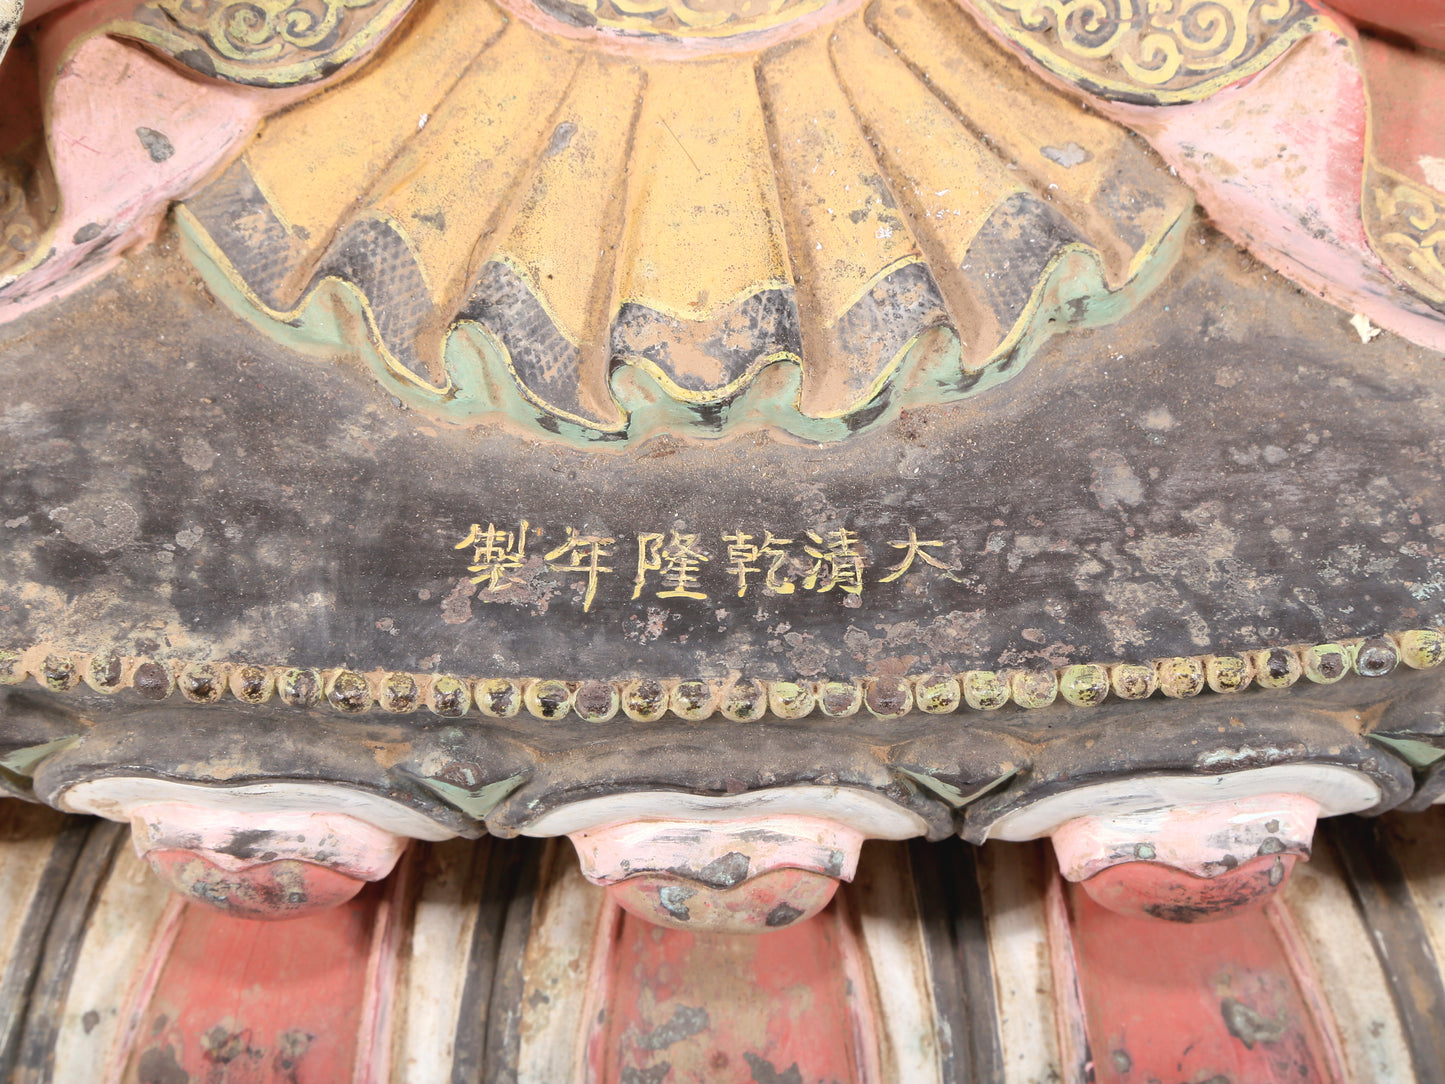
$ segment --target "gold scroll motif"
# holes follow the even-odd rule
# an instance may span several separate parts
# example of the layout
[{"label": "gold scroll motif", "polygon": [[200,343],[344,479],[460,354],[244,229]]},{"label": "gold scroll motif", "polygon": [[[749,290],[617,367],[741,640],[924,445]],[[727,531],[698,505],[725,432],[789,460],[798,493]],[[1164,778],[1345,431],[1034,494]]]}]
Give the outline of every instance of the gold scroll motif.
[{"label": "gold scroll motif", "polygon": [[1435,305],[1445,305],[1445,195],[1382,166],[1370,165],[1367,172],[1362,212],[1366,230],[1376,251],[1394,274],[1419,295]]},{"label": "gold scroll motif", "polygon": [[1055,74],[1100,97],[1143,104],[1171,104],[1202,100],[1225,86],[1261,71],[1302,36],[1314,30],[1318,20],[1304,0],[972,0],[971,6],[982,20]]},{"label": "gold scroll motif", "polygon": [[137,8],[131,18],[107,28],[110,33],[140,41],[205,75],[247,85],[281,87],[321,80],[374,46],[395,26],[414,0],[148,0]]}]

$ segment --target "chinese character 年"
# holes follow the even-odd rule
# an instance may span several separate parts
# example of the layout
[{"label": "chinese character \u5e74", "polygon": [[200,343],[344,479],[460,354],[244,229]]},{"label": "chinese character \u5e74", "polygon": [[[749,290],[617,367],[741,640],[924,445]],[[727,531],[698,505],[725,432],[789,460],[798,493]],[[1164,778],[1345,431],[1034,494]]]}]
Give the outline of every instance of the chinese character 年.
[{"label": "chinese character \u5e74", "polygon": [[599,562],[612,556],[605,548],[615,543],[615,538],[580,534],[573,527],[567,527],[567,541],[545,555],[544,559],[550,562],[558,562],[565,554],[570,559],[564,563],[553,563],[550,567],[555,571],[573,572],[582,571],[587,573],[587,587],[584,596],[584,612],[588,612],[595,597],[599,573],[611,573],[614,569]]}]

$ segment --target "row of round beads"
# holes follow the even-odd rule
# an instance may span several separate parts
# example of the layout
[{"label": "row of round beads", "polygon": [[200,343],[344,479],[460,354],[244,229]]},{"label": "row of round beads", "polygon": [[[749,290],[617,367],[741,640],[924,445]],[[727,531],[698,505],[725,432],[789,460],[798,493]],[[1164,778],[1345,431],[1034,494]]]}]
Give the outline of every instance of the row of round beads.
[{"label": "row of round beads", "polygon": [[84,684],[96,692],[109,694],[128,688],[154,702],[178,694],[192,704],[218,704],[228,693],[243,704],[262,705],[274,697],[291,706],[309,708],[324,702],[341,713],[356,714],[376,707],[395,714],[426,709],[441,717],[460,717],[475,709],[488,718],[512,718],[524,711],[539,719],[557,721],[572,713],[585,722],[606,722],[620,713],[637,722],[657,721],[669,712],[686,721],[702,721],[717,713],[740,723],[767,715],[798,720],[817,710],[829,717],[848,717],[864,709],[879,718],[897,718],[915,710],[945,715],[961,708],[992,711],[1011,703],[1026,709],[1046,707],[1059,699],[1080,707],[1098,706],[1108,699],[1143,700],[1158,692],[1169,698],[1188,698],[1207,690],[1228,694],[1249,688],[1284,689],[1302,680],[1329,685],[1351,674],[1380,678],[1402,664],[1414,669],[1430,669],[1445,663],[1445,633],[1429,628],[1376,638],[1298,647],[1276,647],[1238,654],[1164,658],[1145,664],[1078,664],[1057,669],[982,671],[851,681],[766,681],[738,679],[726,684],[701,680],[567,681],[544,679],[469,679],[446,675],[326,670],[201,662],[180,666],[104,652],[76,657],[39,648],[23,653],[0,650],[0,684],[15,684],[30,678],[59,693]]}]

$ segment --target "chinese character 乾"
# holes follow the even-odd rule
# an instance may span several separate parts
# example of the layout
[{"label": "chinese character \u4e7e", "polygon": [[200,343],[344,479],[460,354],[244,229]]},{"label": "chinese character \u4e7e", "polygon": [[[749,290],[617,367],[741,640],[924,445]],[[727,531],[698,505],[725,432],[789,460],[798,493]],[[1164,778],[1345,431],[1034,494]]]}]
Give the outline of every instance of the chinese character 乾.
[{"label": "chinese character \u4e7e", "polygon": [[524,564],[526,539],[529,523],[523,519],[516,532],[497,529],[491,522],[484,531],[479,524],[472,524],[468,536],[453,547],[458,550],[473,547],[473,562],[467,570],[475,574],[469,581],[474,584],[486,583],[485,590],[499,591],[522,582],[509,574]]},{"label": "chinese character \u4e7e", "polygon": [[899,578],[910,569],[916,558],[920,558],[927,564],[944,571],[947,578],[955,579],[950,568],[925,551],[925,547],[941,547],[945,544],[941,541],[919,541],[914,528],[910,527],[908,531],[909,538],[905,541],[889,541],[888,546],[905,551],[902,562],[889,568],[889,574],[880,577],[878,582],[890,582]]},{"label": "chinese character \u4e7e", "polygon": [[729,544],[727,557],[730,563],[727,570],[738,578],[738,598],[746,595],[748,575],[763,574],[758,562],[764,559],[770,560],[765,576],[765,587],[777,594],[789,594],[794,592],[796,585],[778,578],[778,572],[786,557],[786,553],[779,547],[791,544],[794,539],[777,539],[769,532],[765,532],[762,545],[752,544],[755,536],[743,533],[740,528],[735,533],[722,535],[722,540]]},{"label": "chinese character \u4e7e", "polygon": [[696,588],[697,574],[703,562],[711,559],[695,548],[697,535],[693,534],[682,534],[673,529],[670,544],[663,546],[664,535],[657,533],[638,534],[638,560],[633,599],[637,599],[643,590],[648,572],[659,572],[663,582],[670,589],[657,592],[657,598],[681,597],[702,600],[709,596]]},{"label": "chinese character \u4e7e", "polygon": [[806,589],[826,592],[836,587],[851,594],[860,595],[863,588],[863,564],[861,555],[856,549],[859,537],[845,528],[828,532],[828,542],[818,533],[810,530],[805,533],[814,545],[805,547],[805,552],[814,559],[814,563],[802,582]]},{"label": "chinese character \u4e7e", "polygon": [[566,527],[567,537],[564,543],[545,555],[544,559],[550,562],[557,562],[566,554],[569,559],[567,563],[551,563],[552,570],[565,572],[582,571],[587,572],[587,587],[584,596],[584,612],[588,612],[595,597],[599,573],[611,573],[614,569],[599,563],[612,555],[604,548],[615,543],[615,538],[579,534],[573,527]]}]

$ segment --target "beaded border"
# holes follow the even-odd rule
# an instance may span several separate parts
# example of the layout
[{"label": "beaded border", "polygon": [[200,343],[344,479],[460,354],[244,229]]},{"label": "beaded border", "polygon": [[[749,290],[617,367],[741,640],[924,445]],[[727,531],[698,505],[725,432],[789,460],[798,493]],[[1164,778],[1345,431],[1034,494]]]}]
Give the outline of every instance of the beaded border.
[{"label": "beaded border", "polygon": [[1077,664],[1055,669],[978,670],[844,681],[649,679],[624,681],[482,678],[400,672],[304,668],[216,662],[163,662],[110,652],[66,653],[44,643],[23,651],[0,649],[0,684],[17,685],[29,678],[52,692],[66,692],[82,686],[107,695],[127,688],[156,703],[178,694],[187,703],[209,706],[230,698],[255,707],[276,698],[292,707],[311,708],[324,702],[341,714],[430,712],[441,718],[460,718],[475,710],[484,717],[506,719],[525,713],[555,723],[574,713],[582,722],[605,723],[620,714],[635,722],[656,722],[669,713],[683,721],[700,722],[717,713],[734,722],[756,721],[768,713],[786,720],[801,720],[816,711],[827,717],[849,717],[863,710],[880,719],[899,718],[914,711],[943,716],[960,710],[993,711],[1012,703],[1023,709],[1041,709],[1060,699],[1078,708],[1096,707],[1109,699],[1190,698],[1206,691],[1229,695],[1249,688],[1284,690],[1302,680],[1330,685],[1352,674],[1368,678],[1384,677],[1402,664],[1414,670],[1434,669],[1445,662],[1445,627],[1318,644],[1266,648],[1238,654],[1159,658],[1146,663]]}]

